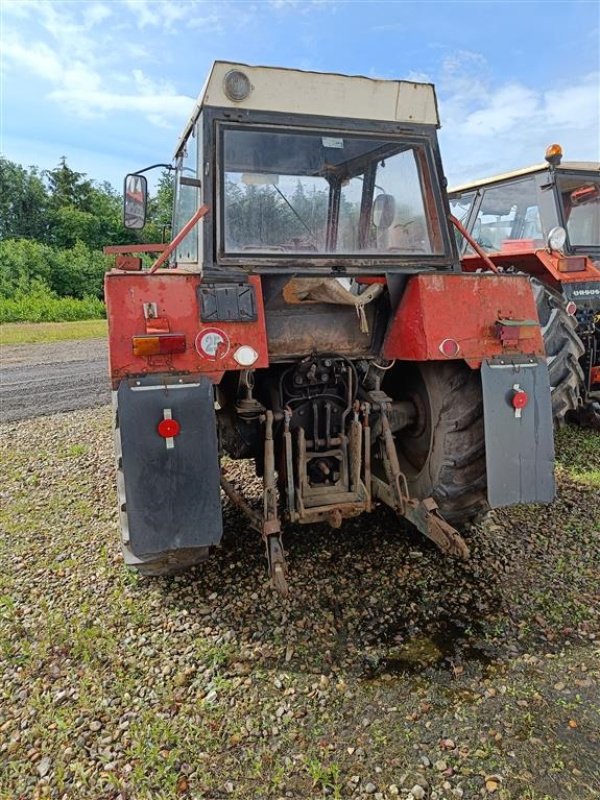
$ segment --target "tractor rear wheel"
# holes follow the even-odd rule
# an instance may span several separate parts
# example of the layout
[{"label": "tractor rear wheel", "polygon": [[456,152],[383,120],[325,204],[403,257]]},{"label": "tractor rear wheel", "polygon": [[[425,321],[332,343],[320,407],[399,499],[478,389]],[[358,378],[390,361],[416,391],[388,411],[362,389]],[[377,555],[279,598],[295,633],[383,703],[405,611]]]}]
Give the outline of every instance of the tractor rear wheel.
[{"label": "tractor rear wheel", "polygon": [[556,425],[562,426],[568,413],[577,410],[580,402],[580,388],[585,380],[583,371],[579,361],[585,349],[576,331],[577,321],[566,312],[566,302],[563,297],[533,277],[531,281],[544,341],[550,380],[553,417]]},{"label": "tractor rear wheel", "polygon": [[404,367],[389,379],[395,386],[384,389],[396,398],[409,399],[415,404],[418,414],[416,424],[396,432],[395,437],[400,466],[407,479],[410,496],[419,499],[433,497],[445,519],[452,524],[467,523],[488,510],[482,391],[479,371],[470,369],[463,361],[431,362]]}]

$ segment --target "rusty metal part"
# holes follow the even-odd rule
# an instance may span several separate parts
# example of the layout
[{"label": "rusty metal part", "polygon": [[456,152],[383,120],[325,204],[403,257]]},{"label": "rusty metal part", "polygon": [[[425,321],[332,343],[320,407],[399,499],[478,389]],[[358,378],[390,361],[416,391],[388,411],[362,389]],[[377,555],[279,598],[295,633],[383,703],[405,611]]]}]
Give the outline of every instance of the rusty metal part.
[{"label": "rusty metal part", "polygon": [[342,513],[340,509],[336,507],[330,513],[328,519],[329,524],[332,528],[337,529],[341,527],[343,519]]},{"label": "rusty metal part", "polygon": [[363,420],[363,431],[364,453],[364,483],[366,491],[366,512],[372,512],[372,497],[371,474],[371,433],[369,417],[370,415],[370,403],[366,402],[362,404]]},{"label": "rusty metal part", "polygon": [[273,431],[273,414],[272,410],[267,410],[265,416],[264,464],[263,487],[264,495],[263,499],[264,517],[262,532],[265,540],[267,557],[272,584],[275,590],[285,599],[288,595],[288,586],[286,576],[286,566],[282,542],[280,536],[281,527],[278,510],[278,501],[275,470],[275,461]]},{"label": "rusty metal part", "polygon": [[359,418],[359,404],[356,400],[353,412],[353,418],[350,429],[350,443],[349,447],[351,488],[354,493],[358,493],[359,489],[362,464],[362,427]]},{"label": "rusty metal part", "polygon": [[390,487],[395,500],[394,507],[398,513],[403,515],[405,511],[406,500],[409,495],[406,479],[400,468],[396,449],[387,414],[386,404],[382,404],[380,411],[380,415],[382,428],[382,438],[384,446],[384,466]]},{"label": "rusty metal part", "polygon": [[273,432],[273,411],[267,410],[265,417],[264,465],[264,474],[263,478],[264,490],[263,504],[265,525],[269,522],[269,535],[280,529],[278,513],[277,490],[276,486]]},{"label": "rusty metal part", "polygon": [[171,254],[185,238],[193,228],[210,210],[208,205],[204,204],[198,208],[195,213],[168,245],[150,268],[149,273],[152,274],[166,262]]},{"label": "rusty metal part", "polygon": [[333,353],[352,358],[363,356],[369,358],[372,354],[372,338],[375,325],[375,303],[368,305],[365,310],[370,333],[363,333],[358,325],[355,308],[348,306],[337,306],[335,310],[335,325],[331,325],[332,317],[332,307],[325,304],[305,305],[290,305],[280,302],[280,295],[269,299],[266,313],[269,353],[270,360],[274,361],[305,357],[307,353],[320,352]]},{"label": "rusty metal part", "polygon": [[289,589],[286,574],[287,572],[285,558],[281,538],[277,535],[270,535],[267,539],[267,555],[269,566],[269,570],[273,587],[283,599],[287,598],[289,594]]},{"label": "rusty metal part", "polygon": [[248,518],[252,527],[261,534],[265,542],[269,571],[273,586],[282,597],[288,597],[288,589],[286,575],[286,566],[283,548],[280,535],[281,527],[278,511],[278,501],[276,483],[273,432],[273,412],[269,410],[265,415],[264,467],[263,486],[263,515],[253,510],[231,483],[222,474],[220,480],[221,487],[231,502],[239,508]]},{"label": "rusty metal part", "polygon": [[404,516],[422,533],[433,541],[444,554],[467,560],[470,554],[468,546],[459,533],[440,516],[438,507],[432,497],[420,501],[414,500],[408,500],[405,507]]},{"label": "rusty metal part", "polygon": [[489,269],[495,273],[499,272],[498,268],[492,260],[456,217],[452,215],[449,216],[450,221],[483,261]]},{"label": "rusty metal part", "polygon": [[252,509],[235,488],[222,474],[219,481],[222,489],[230,501],[242,511],[248,518],[252,527],[258,532],[262,534],[263,528],[263,519],[259,513]]},{"label": "rusty metal part", "polygon": [[295,521],[296,517],[295,504],[295,494],[293,468],[293,456],[292,437],[290,429],[290,424],[292,416],[292,410],[287,406],[284,410],[284,432],[283,436],[284,442],[285,459],[286,481],[287,506],[288,514],[290,521]]},{"label": "rusty metal part", "polygon": [[103,247],[103,253],[106,255],[128,255],[134,253],[149,253],[162,252],[166,250],[169,245],[165,243],[155,243],[151,244],[143,244],[113,245]]}]

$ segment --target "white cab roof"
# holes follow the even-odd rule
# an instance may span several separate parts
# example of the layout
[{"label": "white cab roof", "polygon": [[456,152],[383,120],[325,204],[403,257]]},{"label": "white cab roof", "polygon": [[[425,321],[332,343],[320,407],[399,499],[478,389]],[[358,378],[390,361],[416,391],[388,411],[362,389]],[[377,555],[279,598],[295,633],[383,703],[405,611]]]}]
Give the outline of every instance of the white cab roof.
[{"label": "white cab roof", "polygon": [[[415,123],[440,126],[435,91],[432,84],[398,80],[387,80],[330,73],[311,72],[285,68],[256,66],[220,61],[216,61],[200,94],[192,114],[177,144],[177,155],[203,107],[219,107],[367,120]],[[252,88],[248,97],[240,102],[233,101],[224,93],[224,77],[232,70],[239,70],[248,76]]]},{"label": "white cab roof", "polygon": [[[486,178],[478,179],[474,181],[459,185],[448,189],[448,194],[460,194],[470,190],[475,190],[483,186],[547,170],[549,169],[548,162],[539,164]],[[558,171],[569,171],[600,172],[600,162],[587,162],[567,161],[560,164],[556,169]]]}]

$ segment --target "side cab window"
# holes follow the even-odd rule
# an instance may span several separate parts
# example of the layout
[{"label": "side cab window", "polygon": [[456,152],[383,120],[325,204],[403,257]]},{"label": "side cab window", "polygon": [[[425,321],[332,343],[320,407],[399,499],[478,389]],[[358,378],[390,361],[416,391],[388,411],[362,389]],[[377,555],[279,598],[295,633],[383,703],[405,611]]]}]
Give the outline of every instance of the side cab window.
[{"label": "side cab window", "polygon": [[[199,159],[196,132],[197,126],[194,126],[178,158],[177,163],[176,181],[174,207],[173,233],[174,237],[191,218],[198,208],[200,193],[200,184],[198,167]],[[199,264],[199,228],[197,224],[179,245],[176,251],[175,257],[176,263],[187,264]]]}]

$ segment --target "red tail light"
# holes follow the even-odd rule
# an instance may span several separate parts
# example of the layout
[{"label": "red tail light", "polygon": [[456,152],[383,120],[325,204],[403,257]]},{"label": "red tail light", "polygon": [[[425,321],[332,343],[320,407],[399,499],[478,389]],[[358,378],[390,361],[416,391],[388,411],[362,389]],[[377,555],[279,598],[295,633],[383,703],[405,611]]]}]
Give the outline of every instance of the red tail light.
[{"label": "red tail light", "polygon": [[184,334],[169,334],[162,334],[135,336],[132,338],[133,350],[134,355],[138,357],[144,357],[156,355],[184,353],[186,349],[186,340]]}]

